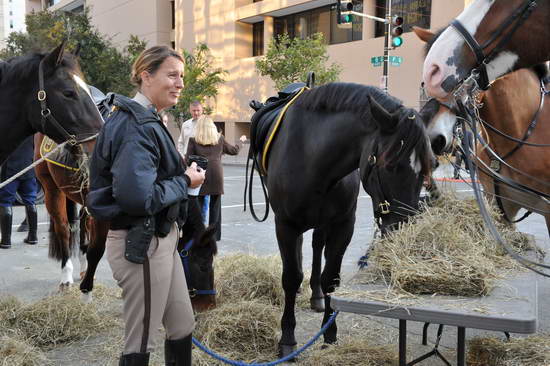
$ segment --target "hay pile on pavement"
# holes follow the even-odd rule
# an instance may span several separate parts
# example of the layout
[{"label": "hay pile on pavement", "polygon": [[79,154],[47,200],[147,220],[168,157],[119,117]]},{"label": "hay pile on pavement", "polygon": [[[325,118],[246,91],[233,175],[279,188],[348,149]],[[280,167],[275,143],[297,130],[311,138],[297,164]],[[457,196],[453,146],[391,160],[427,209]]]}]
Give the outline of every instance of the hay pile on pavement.
[{"label": "hay pile on pavement", "polygon": [[193,335],[206,346],[225,357],[246,362],[256,362],[269,361],[275,359],[277,354],[278,333],[280,310],[268,304],[258,301],[243,301],[231,303],[225,303],[207,312],[198,314],[197,319],[197,327]]},{"label": "hay pile on pavement", "polygon": [[[383,278],[394,290],[407,292],[413,294],[431,294],[465,296],[478,296],[488,294],[494,285],[494,281],[502,270],[518,269],[517,264],[503,251],[484,228],[478,205],[474,199],[467,200],[459,199],[454,193],[444,192],[442,198],[436,201],[434,207],[428,207],[420,214],[385,237],[374,241],[369,255],[367,271],[357,278],[359,282],[363,279],[367,282],[373,278]],[[532,246],[527,238],[502,224],[498,224],[499,229],[505,239],[519,251],[531,250]],[[490,208],[493,219],[497,219],[499,215],[496,208]]]},{"label": "hay pile on pavement", "polygon": [[[284,305],[284,293],[281,280],[282,276],[282,266],[280,256],[265,256],[263,257],[240,253],[221,257],[216,259],[215,266],[215,286],[218,294],[217,299],[218,303],[232,303],[245,300],[256,301],[261,301],[274,306],[280,306]],[[301,308],[309,308],[309,298],[311,295],[311,291],[309,287],[309,273],[305,273],[301,292],[297,298],[297,306]]]},{"label": "hay pile on pavement", "polygon": [[30,344],[19,334],[13,332],[9,332],[13,334],[9,335],[5,334],[0,336],[0,366],[43,366],[52,365],[52,363],[48,361],[44,353],[39,349]]},{"label": "hay pile on pavement", "polygon": [[509,342],[501,339],[491,337],[485,338],[475,338],[468,341],[468,347],[467,364],[470,366],[540,366],[550,364],[550,337],[547,335],[537,335],[524,338],[511,339]]},{"label": "hay pile on pavement", "polygon": [[300,358],[300,366],[331,366],[335,365],[342,366],[354,366],[358,365],[367,366],[392,366],[397,364],[398,358],[397,347],[394,345],[374,345],[363,339],[356,337],[347,337],[339,339],[336,345],[331,345],[323,349],[321,345],[317,344],[312,352],[307,353],[305,356]]},{"label": "hay pile on pavement", "polygon": [[76,289],[68,293],[51,296],[30,304],[25,304],[14,298],[8,298],[0,301],[0,308],[3,312],[0,316],[1,326],[6,329],[11,329],[20,332],[25,340],[38,347],[47,347],[80,339],[109,328],[115,323],[114,316],[101,312],[98,306],[97,296],[96,302],[88,305],[81,303]]}]

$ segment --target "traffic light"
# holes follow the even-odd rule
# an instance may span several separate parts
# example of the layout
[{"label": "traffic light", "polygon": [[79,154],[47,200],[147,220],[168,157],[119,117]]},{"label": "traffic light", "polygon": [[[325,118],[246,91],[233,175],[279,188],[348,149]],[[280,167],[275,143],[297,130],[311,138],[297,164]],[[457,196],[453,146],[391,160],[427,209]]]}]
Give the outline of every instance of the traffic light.
[{"label": "traffic light", "polygon": [[337,21],[338,27],[343,28],[351,28],[353,20],[353,15],[348,12],[353,11],[353,2],[349,0],[337,0]]},{"label": "traffic light", "polygon": [[402,39],[403,29],[403,17],[399,16],[394,16],[391,23],[391,34],[392,38],[391,43],[394,48],[400,47],[403,43],[403,37]]}]

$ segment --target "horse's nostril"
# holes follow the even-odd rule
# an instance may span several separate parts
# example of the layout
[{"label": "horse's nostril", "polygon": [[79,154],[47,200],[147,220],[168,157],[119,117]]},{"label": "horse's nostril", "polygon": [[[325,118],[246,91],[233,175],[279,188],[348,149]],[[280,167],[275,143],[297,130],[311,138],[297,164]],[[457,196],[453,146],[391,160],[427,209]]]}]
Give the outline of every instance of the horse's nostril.
[{"label": "horse's nostril", "polygon": [[437,155],[439,155],[443,154],[446,144],[446,140],[444,136],[443,135],[439,135],[433,139],[432,142],[432,148],[433,152]]}]

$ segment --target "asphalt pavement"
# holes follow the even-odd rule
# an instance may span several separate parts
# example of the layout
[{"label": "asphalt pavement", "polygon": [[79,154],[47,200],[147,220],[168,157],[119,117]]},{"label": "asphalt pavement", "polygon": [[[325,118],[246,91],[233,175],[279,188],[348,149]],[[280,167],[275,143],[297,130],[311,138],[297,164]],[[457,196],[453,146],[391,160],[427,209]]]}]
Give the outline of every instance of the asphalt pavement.
[{"label": "asphalt pavement", "polygon": [[[35,300],[57,291],[57,286],[61,277],[60,264],[48,258],[48,234],[49,220],[44,205],[39,205],[39,244],[34,246],[22,243],[26,233],[19,233],[14,230],[24,218],[24,207],[14,207],[14,229],[12,239],[12,249],[6,250],[0,249],[0,267],[2,271],[0,278],[0,296],[8,294],[17,296],[25,300]],[[222,200],[222,239],[219,245],[219,255],[223,256],[232,253],[248,253],[262,256],[269,255],[278,255],[278,248],[275,236],[274,222],[272,212],[266,222],[260,223],[253,220],[249,211],[243,212],[243,197],[245,166],[239,165],[224,165],[225,193]],[[349,278],[357,269],[357,261],[366,251],[373,237],[374,227],[371,200],[365,192],[361,190],[358,203],[357,218],[354,234],[343,261],[343,279]],[[550,244],[544,218],[538,215],[532,215],[518,226],[519,230],[534,235],[538,244],[550,253]],[[550,332],[550,319],[547,311],[550,300],[547,279],[539,278],[539,330]],[[448,186],[466,197],[473,195],[471,188],[467,183],[449,180],[453,172],[450,166],[444,165],[435,174],[441,186]],[[103,259],[100,263],[96,276],[96,282],[111,286],[115,286],[107,261]],[[312,251],[311,246],[311,231],[304,234],[304,270],[310,268]],[[254,185],[255,208],[261,214],[264,209],[264,201],[261,187]],[[78,279],[79,263],[76,257],[73,261],[75,269],[74,273],[75,283]],[[450,346],[454,345],[451,339]]]}]

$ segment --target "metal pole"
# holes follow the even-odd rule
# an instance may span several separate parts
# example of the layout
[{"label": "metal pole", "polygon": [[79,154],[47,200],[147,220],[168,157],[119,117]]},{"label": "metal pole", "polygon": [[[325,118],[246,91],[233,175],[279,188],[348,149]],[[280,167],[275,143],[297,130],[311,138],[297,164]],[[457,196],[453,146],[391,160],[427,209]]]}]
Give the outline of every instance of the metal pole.
[{"label": "metal pole", "polygon": [[391,28],[391,12],[392,0],[386,0],[386,17],[385,30],[384,49],[383,72],[383,91],[388,94],[388,79],[389,53],[390,47],[389,43]]}]

